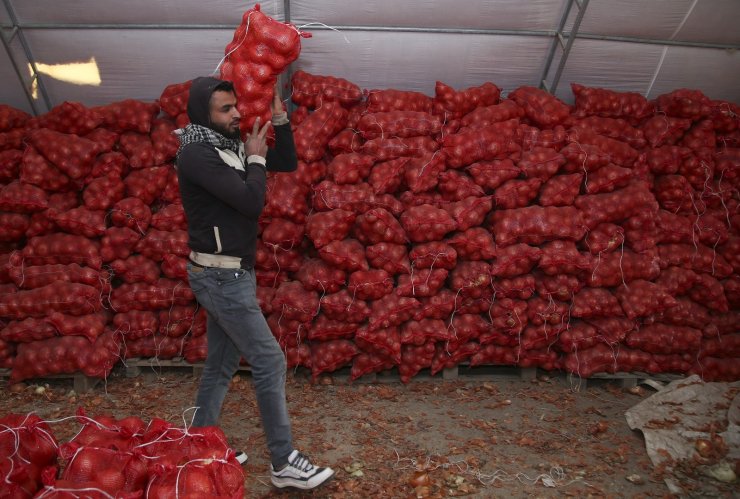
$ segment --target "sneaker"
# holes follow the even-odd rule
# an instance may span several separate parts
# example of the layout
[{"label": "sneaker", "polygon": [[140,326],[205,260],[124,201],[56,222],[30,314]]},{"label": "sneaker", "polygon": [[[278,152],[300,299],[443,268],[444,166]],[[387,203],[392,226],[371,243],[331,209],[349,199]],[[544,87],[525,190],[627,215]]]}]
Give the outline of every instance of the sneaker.
[{"label": "sneaker", "polygon": [[289,455],[288,462],[282,469],[278,470],[272,468],[271,479],[272,484],[279,488],[292,487],[307,490],[316,488],[328,480],[334,475],[334,471],[330,468],[326,467],[317,467],[312,464],[307,456],[295,450]]},{"label": "sneaker", "polygon": [[245,452],[239,451],[238,450],[235,454],[235,458],[240,465],[244,465],[247,461],[248,460],[248,456]]}]

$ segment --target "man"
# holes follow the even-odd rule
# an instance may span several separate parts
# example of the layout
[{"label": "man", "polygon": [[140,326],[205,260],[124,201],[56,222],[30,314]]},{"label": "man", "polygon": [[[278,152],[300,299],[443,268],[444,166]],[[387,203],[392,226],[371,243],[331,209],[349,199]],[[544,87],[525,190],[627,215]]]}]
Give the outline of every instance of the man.
[{"label": "man", "polygon": [[[197,410],[193,426],[216,426],[229,384],[238,367],[240,357],[244,357],[250,366],[258,405],[271,457],[271,482],[278,487],[315,488],[333,476],[333,469],[313,466],[307,456],[294,449],[285,395],[286,359],[262,315],[256,296],[254,265],[259,216],[264,206],[266,183],[266,170],[288,172],[297,170],[297,159],[291,129],[276,86],[274,99],[271,104],[276,148],[268,149],[265,138],[269,123],[260,128],[258,119],[244,144],[240,139],[240,115],[232,83],[209,77],[199,77],[192,82],[187,109],[190,122],[180,137],[181,143],[177,159],[177,170],[181,196],[188,222],[190,257],[187,267],[191,287],[198,301],[207,311],[207,331],[208,353],[196,401]],[[247,456],[240,453],[243,463]]]}]

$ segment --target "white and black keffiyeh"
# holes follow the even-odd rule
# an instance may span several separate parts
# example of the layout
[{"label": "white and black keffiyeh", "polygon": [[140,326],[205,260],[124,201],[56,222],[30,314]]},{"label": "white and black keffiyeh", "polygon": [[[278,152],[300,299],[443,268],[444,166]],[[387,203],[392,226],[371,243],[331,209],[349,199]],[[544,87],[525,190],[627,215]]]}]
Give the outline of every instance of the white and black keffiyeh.
[{"label": "white and black keffiyeh", "polygon": [[209,144],[220,149],[228,149],[233,151],[238,154],[240,149],[241,141],[234,139],[230,139],[219,133],[207,127],[190,123],[183,129],[177,130],[176,133],[180,141],[180,145],[177,154],[179,156],[185,146],[191,143],[204,143]]}]

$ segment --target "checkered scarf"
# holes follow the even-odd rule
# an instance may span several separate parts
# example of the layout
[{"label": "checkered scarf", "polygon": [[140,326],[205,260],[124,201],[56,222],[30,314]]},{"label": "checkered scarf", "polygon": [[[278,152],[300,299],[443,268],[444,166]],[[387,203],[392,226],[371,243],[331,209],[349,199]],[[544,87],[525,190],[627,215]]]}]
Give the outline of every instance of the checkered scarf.
[{"label": "checkered scarf", "polygon": [[192,143],[204,143],[209,144],[220,149],[228,149],[233,151],[238,154],[240,149],[241,141],[234,139],[230,139],[219,133],[207,127],[190,123],[183,129],[176,131],[179,136],[180,144],[177,153],[178,157],[186,145]]}]

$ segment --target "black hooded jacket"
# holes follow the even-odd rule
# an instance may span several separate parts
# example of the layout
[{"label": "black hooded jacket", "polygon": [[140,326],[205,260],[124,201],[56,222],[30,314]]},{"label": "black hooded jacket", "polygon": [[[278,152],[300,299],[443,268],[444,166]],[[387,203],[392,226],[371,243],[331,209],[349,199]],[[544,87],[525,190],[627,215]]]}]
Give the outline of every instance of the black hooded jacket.
[{"label": "black hooded jacket", "polygon": [[[185,145],[177,159],[177,171],[181,196],[188,223],[189,245],[192,251],[240,257],[243,268],[250,268],[254,266],[258,228],[257,221],[264,207],[266,183],[266,170],[258,163],[246,165],[243,148],[238,155],[228,150],[221,150],[209,144],[197,142]],[[290,123],[275,127],[275,148],[270,148],[266,156],[266,169],[272,171],[288,172],[297,170],[297,158]],[[208,76],[194,79],[191,87],[187,109],[191,123],[210,128],[209,103],[211,95],[222,81]]]}]

